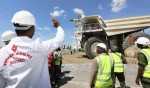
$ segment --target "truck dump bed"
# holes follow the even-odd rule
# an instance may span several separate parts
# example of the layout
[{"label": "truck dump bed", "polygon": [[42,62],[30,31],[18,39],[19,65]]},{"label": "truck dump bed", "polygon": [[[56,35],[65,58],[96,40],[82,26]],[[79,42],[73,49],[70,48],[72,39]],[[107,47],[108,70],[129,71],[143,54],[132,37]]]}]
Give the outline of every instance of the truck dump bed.
[{"label": "truck dump bed", "polygon": [[[149,28],[150,26],[150,16],[139,16],[135,17],[131,17],[118,19],[108,20],[104,20],[104,24],[105,23],[107,27],[103,28],[105,29],[107,34],[109,35],[107,36],[110,36],[118,34],[130,32],[135,31],[141,30],[147,28]],[[102,31],[101,27],[102,23],[103,22],[101,18],[98,17],[100,16],[89,16],[82,18],[82,23],[87,26],[82,28],[84,29],[81,32],[80,30],[80,34],[82,32],[93,32]]]}]

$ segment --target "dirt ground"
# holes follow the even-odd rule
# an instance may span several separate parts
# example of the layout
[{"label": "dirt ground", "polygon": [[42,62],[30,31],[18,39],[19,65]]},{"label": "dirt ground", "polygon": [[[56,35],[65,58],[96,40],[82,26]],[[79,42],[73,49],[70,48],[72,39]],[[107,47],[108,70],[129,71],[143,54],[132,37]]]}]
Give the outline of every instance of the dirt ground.
[{"label": "dirt ground", "polygon": [[85,53],[81,52],[77,52],[79,53],[75,53],[71,55],[72,54],[67,54],[63,55],[63,64],[70,64],[77,63],[75,64],[82,63],[86,63],[91,61],[91,60],[86,58],[85,55]]},{"label": "dirt ground", "polygon": [[[73,82],[74,84],[74,80],[75,80],[75,84],[78,80],[76,80],[78,77],[79,76],[74,75],[76,72],[77,74],[78,69],[80,72],[81,68],[82,67],[77,68],[79,67],[75,65],[90,63],[91,60],[85,57],[85,53],[81,52],[77,52],[79,53],[75,53],[71,55],[72,54],[67,54],[63,55],[63,65],[67,65],[65,66],[64,67],[65,70],[69,68],[71,66],[68,64],[72,64],[70,65],[74,68],[66,71],[68,71],[72,74],[75,76],[74,77],[74,79],[70,80],[70,83],[68,81],[67,84],[65,84],[64,87],[61,88],[68,88],[68,87],[67,85],[69,85],[71,82],[71,87]],[[135,58],[126,57],[126,59],[128,63],[128,64],[125,65],[125,76],[127,85],[131,87],[132,88],[140,88],[142,87],[135,84],[135,80],[137,73],[137,67],[138,69],[137,63],[137,59]],[[117,87],[119,85],[117,81],[117,85],[116,83]],[[77,70],[75,71],[74,73],[74,70]],[[81,77],[83,76],[82,74]],[[68,75],[70,75],[69,73]],[[76,86],[75,88],[77,88]]]},{"label": "dirt ground", "polygon": [[[84,52],[78,52],[71,55],[72,54],[64,54],[63,57],[63,64],[72,64],[75,63],[73,64],[77,63],[75,64],[82,63],[86,63],[91,61],[91,59],[89,59],[86,57]],[[129,57],[125,57],[128,64],[137,64],[138,62],[136,58]]]}]

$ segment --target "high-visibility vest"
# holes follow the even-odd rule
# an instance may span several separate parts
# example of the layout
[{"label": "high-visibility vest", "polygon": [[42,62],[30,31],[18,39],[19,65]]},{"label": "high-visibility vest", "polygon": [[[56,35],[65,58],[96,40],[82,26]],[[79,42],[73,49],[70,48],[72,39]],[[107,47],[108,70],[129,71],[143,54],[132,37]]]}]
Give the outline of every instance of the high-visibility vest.
[{"label": "high-visibility vest", "polygon": [[55,65],[60,65],[61,63],[62,57],[61,52],[56,52],[58,53],[55,53],[54,57],[54,61]]},{"label": "high-visibility vest", "polygon": [[111,85],[112,87],[112,75],[111,74],[112,70],[113,62],[108,54],[104,53],[102,54],[100,54],[100,55],[96,57],[98,66],[97,76],[96,77],[95,84],[95,88],[110,88]]},{"label": "high-visibility vest", "polygon": [[146,56],[148,63],[145,68],[144,71],[143,77],[150,78],[150,48],[146,49],[142,49],[140,52],[144,54]]},{"label": "high-visibility vest", "polygon": [[112,57],[114,61],[114,72],[124,72],[124,67],[121,56],[121,53],[115,52],[117,53],[111,53]]}]

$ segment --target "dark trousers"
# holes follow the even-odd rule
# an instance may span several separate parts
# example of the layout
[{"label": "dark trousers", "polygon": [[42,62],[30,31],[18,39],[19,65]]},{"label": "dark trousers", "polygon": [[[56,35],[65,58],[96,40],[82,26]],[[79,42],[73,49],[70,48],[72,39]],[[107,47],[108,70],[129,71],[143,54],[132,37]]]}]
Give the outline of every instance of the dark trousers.
[{"label": "dark trousers", "polygon": [[56,87],[55,86],[55,78],[56,80],[55,76],[55,72],[53,67],[52,67],[50,68],[49,69],[50,79],[52,88]]},{"label": "dark trousers", "polygon": [[61,66],[59,65],[55,65],[55,72],[56,80],[60,78],[59,77],[61,76]]},{"label": "dark trousers", "polygon": [[150,78],[143,78],[141,79],[141,83],[143,87],[144,88],[150,88]]},{"label": "dark trousers", "polygon": [[56,87],[60,79],[61,75],[61,66],[59,65],[54,65],[50,68],[49,69],[50,78],[51,82],[52,88],[58,88]]},{"label": "dark trousers", "polygon": [[114,73],[113,77],[114,75],[113,80],[113,88],[115,88],[116,78],[119,80],[120,86],[121,88],[125,88],[126,87],[125,80],[124,72],[120,72],[122,73]]}]

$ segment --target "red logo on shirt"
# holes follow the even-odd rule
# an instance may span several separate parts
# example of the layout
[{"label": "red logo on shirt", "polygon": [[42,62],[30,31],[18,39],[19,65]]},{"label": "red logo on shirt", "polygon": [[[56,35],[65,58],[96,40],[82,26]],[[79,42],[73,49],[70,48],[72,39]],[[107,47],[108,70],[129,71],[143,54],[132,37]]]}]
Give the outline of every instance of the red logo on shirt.
[{"label": "red logo on shirt", "polygon": [[15,46],[14,44],[11,49],[13,52],[16,52],[17,48],[16,44]]},{"label": "red logo on shirt", "polygon": [[32,55],[30,53],[19,50],[16,49],[18,48],[20,48],[15,45],[14,44],[11,48],[11,50],[14,52],[8,56],[5,60],[4,65],[9,65],[17,63],[24,62],[27,60],[31,59],[32,57]]}]

